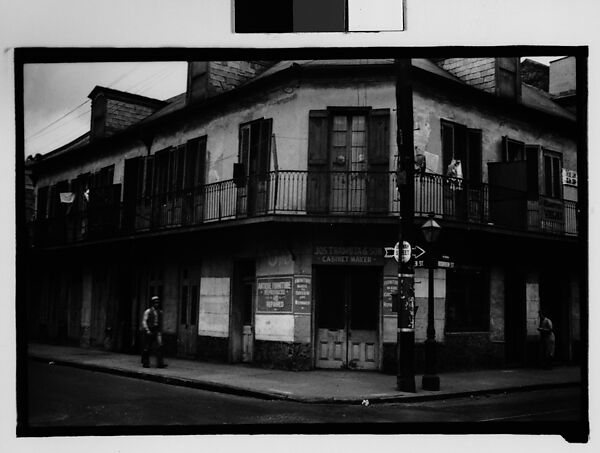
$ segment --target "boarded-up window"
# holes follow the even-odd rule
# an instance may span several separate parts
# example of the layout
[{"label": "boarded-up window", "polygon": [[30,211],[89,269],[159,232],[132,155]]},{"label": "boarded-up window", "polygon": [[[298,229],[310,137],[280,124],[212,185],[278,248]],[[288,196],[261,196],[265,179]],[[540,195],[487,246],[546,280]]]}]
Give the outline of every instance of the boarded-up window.
[{"label": "boarded-up window", "polygon": [[487,274],[482,268],[474,267],[450,269],[446,272],[446,332],[484,332],[489,330],[489,300],[487,288],[488,282]]}]

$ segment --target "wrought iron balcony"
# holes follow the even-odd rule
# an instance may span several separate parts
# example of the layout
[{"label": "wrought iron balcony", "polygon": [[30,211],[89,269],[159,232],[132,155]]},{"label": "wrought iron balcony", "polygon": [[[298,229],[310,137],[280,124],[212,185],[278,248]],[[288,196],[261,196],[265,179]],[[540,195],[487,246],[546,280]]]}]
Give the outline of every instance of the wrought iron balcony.
[{"label": "wrought iron balcony", "polygon": [[[176,190],[120,202],[120,185],[115,185],[105,194],[81,209],[70,209],[63,215],[34,222],[34,244],[48,245],[111,237],[255,217],[284,215],[305,216],[367,216],[373,218],[398,216],[399,208],[394,172],[314,172],[285,170],[249,177],[238,186],[231,180],[221,181],[187,190]],[[577,235],[577,204],[572,201],[542,197],[533,198],[527,193],[481,183],[475,184],[467,180],[426,173],[415,175],[415,216],[426,216],[431,212],[442,218],[459,222],[560,235]]]}]

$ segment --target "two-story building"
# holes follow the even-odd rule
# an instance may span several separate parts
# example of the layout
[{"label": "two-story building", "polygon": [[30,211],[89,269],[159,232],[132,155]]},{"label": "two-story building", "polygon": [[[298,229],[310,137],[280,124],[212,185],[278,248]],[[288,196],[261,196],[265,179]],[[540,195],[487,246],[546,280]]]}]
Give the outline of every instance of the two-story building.
[{"label": "two-story building", "polygon": [[[25,163],[35,185],[36,211],[28,260],[28,331],[32,340],[63,342],[130,352],[137,351],[141,316],[152,294],[163,299],[166,350],[172,355],[302,369],[343,367],[395,371],[396,318],[391,295],[397,288],[397,263],[382,252],[397,241],[399,203],[394,171],[397,163],[394,60],[350,60],[190,62],[187,92],[163,102],[102,87],[92,89],[91,131],[69,144]],[[518,58],[412,59],[415,157],[420,167],[415,176],[415,227],[432,213],[443,229],[437,252],[447,263],[434,273],[436,338],[440,342],[438,357],[442,369],[533,364],[537,357],[537,311],[542,306],[555,325],[558,360],[576,360],[580,341],[579,272],[575,266],[558,265],[556,256],[571,257],[578,243],[576,118],[541,90],[521,83]],[[417,362],[421,363],[427,316],[427,271],[417,266],[415,278]]]}]

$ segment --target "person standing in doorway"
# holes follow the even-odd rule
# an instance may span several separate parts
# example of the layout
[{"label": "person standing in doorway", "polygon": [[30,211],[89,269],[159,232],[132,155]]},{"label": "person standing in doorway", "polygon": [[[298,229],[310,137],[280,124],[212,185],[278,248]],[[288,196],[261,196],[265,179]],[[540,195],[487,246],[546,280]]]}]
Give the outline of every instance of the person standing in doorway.
[{"label": "person standing in doorway", "polygon": [[156,353],[157,368],[165,368],[166,366],[163,361],[162,344],[162,311],[160,308],[160,298],[154,295],[151,299],[151,306],[143,313],[142,328],[143,341],[142,362],[143,368],[148,368],[150,365],[150,352],[153,347],[155,347]]},{"label": "person standing in doorway", "polygon": [[555,345],[555,337],[553,331],[553,326],[551,320],[545,316],[542,310],[538,311],[540,323],[538,329],[540,333],[540,339],[542,362],[543,369],[552,369],[552,360],[554,355]]}]

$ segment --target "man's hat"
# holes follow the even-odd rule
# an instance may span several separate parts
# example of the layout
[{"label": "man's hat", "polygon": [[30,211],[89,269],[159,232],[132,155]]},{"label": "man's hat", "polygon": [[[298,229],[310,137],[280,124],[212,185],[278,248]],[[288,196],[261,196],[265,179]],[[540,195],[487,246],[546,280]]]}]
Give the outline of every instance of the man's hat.
[{"label": "man's hat", "polygon": [[151,299],[152,302],[157,301],[158,301],[161,299],[157,296],[152,296]]}]

